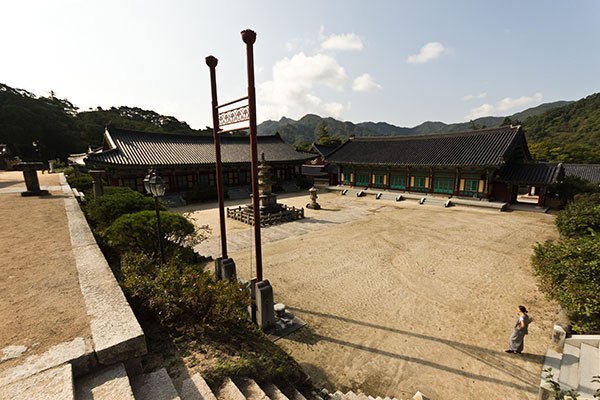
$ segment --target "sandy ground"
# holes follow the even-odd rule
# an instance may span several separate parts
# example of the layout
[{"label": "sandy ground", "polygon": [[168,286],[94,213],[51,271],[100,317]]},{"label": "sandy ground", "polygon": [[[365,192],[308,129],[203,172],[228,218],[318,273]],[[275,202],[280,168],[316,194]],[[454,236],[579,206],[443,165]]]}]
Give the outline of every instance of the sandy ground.
[{"label": "sandy ground", "polygon": [[[0,172],[0,319],[2,327],[0,331],[0,360],[5,356],[3,350],[10,346],[23,346],[27,349],[20,358],[0,362],[0,370],[16,365],[23,357],[43,352],[53,345],[79,337],[89,337],[88,319],[79,286],[78,277],[71,248],[71,244],[62,192],[51,190],[51,196],[35,197],[22,197],[18,192],[25,189],[21,172]],[[60,187],[58,174],[39,174],[40,185],[52,188]]]},{"label": "sandy ground", "polygon": [[[529,266],[533,243],[557,237],[552,215],[524,212],[505,212],[467,207],[420,206],[412,201],[397,203],[366,198],[345,197],[327,193],[318,198],[324,210],[307,210],[305,220],[263,229],[264,275],[273,285],[276,297],[307,322],[308,326],[278,342],[302,364],[315,382],[332,388],[362,391],[368,394],[410,398],[418,389],[434,399],[535,399],[543,360],[558,309],[538,292]],[[236,261],[240,278],[251,276],[251,227],[227,219],[230,254]],[[525,354],[519,356],[503,353],[515,319],[517,304],[526,304],[535,317],[526,340]],[[219,251],[217,210],[205,206],[191,214],[198,224],[212,226],[214,236],[197,247],[200,252],[217,256]],[[281,200],[289,205],[302,206],[308,202],[308,195]]]}]

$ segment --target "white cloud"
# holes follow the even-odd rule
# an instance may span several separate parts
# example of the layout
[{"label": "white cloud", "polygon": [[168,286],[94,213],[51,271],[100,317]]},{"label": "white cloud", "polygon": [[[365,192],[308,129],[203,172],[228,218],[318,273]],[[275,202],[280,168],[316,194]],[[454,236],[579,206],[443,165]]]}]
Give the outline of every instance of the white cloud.
[{"label": "white cloud", "polygon": [[509,97],[503,98],[494,105],[487,103],[475,108],[472,108],[466,118],[470,119],[474,119],[485,116],[496,115],[502,115],[503,112],[518,107],[522,107],[530,105],[533,103],[540,103],[543,99],[543,94],[539,92],[531,96],[522,96],[514,99]]},{"label": "white cloud", "polygon": [[347,34],[331,35],[323,40],[321,44],[321,48],[325,50],[359,51],[364,48],[362,40],[354,33],[349,33]]},{"label": "white cloud", "polygon": [[441,56],[446,50],[442,44],[438,42],[429,42],[420,49],[419,53],[415,55],[411,55],[407,58],[407,62],[413,64],[420,64],[428,62]]},{"label": "white cloud", "polygon": [[354,79],[352,87],[354,91],[362,92],[366,92],[378,90],[382,88],[382,86],[374,81],[370,74],[365,73]]},{"label": "white cloud", "polygon": [[487,97],[487,93],[486,92],[482,92],[478,94],[468,94],[462,97],[463,101],[468,101],[474,99],[478,99]]},{"label": "white cloud", "polygon": [[264,82],[258,86],[258,99],[261,103],[258,109],[260,113],[260,119],[277,119],[284,115],[290,117],[297,117],[309,112],[336,117],[341,116],[345,106],[336,102],[326,102],[312,92],[316,86],[324,86],[338,90],[342,90],[347,78],[344,68],[340,66],[335,58],[329,55],[319,54],[307,57],[302,51],[290,58],[285,58],[275,63],[273,67],[273,75],[272,80]]},{"label": "white cloud", "polygon": [[537,92],[532,96],[522,96],[518,98],[513,99],[509,97],[504,98],[497,103],[496,107],[499,111],[503,111],[511,109],[516,107],[520,107],[534,103],[538,103],[542,101],[543,97],[542,93]]},{"label": "white cloud", "polygon": [[478,107],[471,109],[469,114],[466,118],[470,120],[482,117],[491,115],[495,109],[493,105],[491,104],[486,103]]}]

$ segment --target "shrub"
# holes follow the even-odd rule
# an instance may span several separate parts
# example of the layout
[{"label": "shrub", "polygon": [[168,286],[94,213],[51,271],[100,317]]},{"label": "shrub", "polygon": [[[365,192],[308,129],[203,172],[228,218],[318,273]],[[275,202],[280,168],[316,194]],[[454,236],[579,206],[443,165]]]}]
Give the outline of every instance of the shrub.
[{"label": "shrub", "polygon": [[92,183],[92,177],[88,174],[83,174],[83,173],[78,176],[71,174],[67,176],[67,181],[69,185],[73,188],[77,188],[79,191],[83,192],[88,190],[92,188],[93,184]]},{"label": "shrub", "polygon": [[[133,213],[144,210],[155,210],[154,199],[146,196],[129,188],[123,187],[104,187],[104,195],[98,198],[90,198],[85,208],[86,214],[89,220],[100,231],[106,228],[121,216],[125,214]],[[160,209],[165,209],[162,205]]]},{"label": "shrub", "polygon": [[[157,254],[159,248],[156,216],[155,211],[146,210],[122,215],[103,231],[103,235],[110,246],[122,252],[131,251],[139,251],[148,255]],[[172,255],[179,251],[183,251],[184,247],[194,245],[196,228],[190,221],[180,214],[168,212],[161,212],[161,231],[166,255]],[[189,247],[187,254],[194,251]]]},{"label": "shrub", "polygon": [[216,279],[200,265],[188,263],[177,257],[170,258],[164,266],[158,266],[154,259],[145,254],[137,253],[127,253],[122,257],[121,268],[123,275],[122,286],[131,297],[140,301],[143,306],[154,314],[162,325],[176,332],[183,333],[200,333],[215,330],[221,334],[240,328],[240,322],[248,319],[247,307],[249,303],[249,294],[239,283]]},{"label": "shrub", "polygon": [[577,238],[564,238],[557,242],[548,241],[535,247],[533,259],[534,272],[538,279],[541,290],[546,293],[548,297],[557,301],[573,320],[575,329],[581,333],[596,332],[600,331],[600,236],[584,236]]},{"label": "shrub", "polygon": [[579,195],[571,202],[567,206],[556,218],[556,224],[559,231],[563,236],[572,237],[600,233],[600,194],[588,194],[586,195]]},{"label": "shrub", "polygon": [[186,202],[194,202],[212,200],[217,200],[217,191],[216,186],[204,185],[196,185],[186,192],[184,196]]}]

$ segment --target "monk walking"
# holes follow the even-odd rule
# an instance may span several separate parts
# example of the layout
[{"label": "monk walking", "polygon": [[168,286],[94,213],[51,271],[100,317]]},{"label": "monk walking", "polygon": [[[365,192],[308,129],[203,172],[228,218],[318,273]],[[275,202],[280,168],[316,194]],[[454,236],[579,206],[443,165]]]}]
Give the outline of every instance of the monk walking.
[{"label": "monk walking", "polygon": [[532,320],[530,316],[528,315],[528,311],[525,306],[519,304],[518,308],[519,316],[512,333],[509,339],[509,348],[505,351],[508,353],[516,353],[521,354],[523,350],[524,346],[524,338],[528,333],[528,326]]}]

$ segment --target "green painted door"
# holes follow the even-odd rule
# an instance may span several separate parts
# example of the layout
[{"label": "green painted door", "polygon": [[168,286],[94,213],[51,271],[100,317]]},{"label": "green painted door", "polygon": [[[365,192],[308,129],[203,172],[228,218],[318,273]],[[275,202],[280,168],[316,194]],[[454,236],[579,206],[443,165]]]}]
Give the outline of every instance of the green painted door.
[{"label": "green painted door", "polygon": [[362,171],[358,171],[356,174],[356,186],[368,186],[369,184],[369,172]]}]

